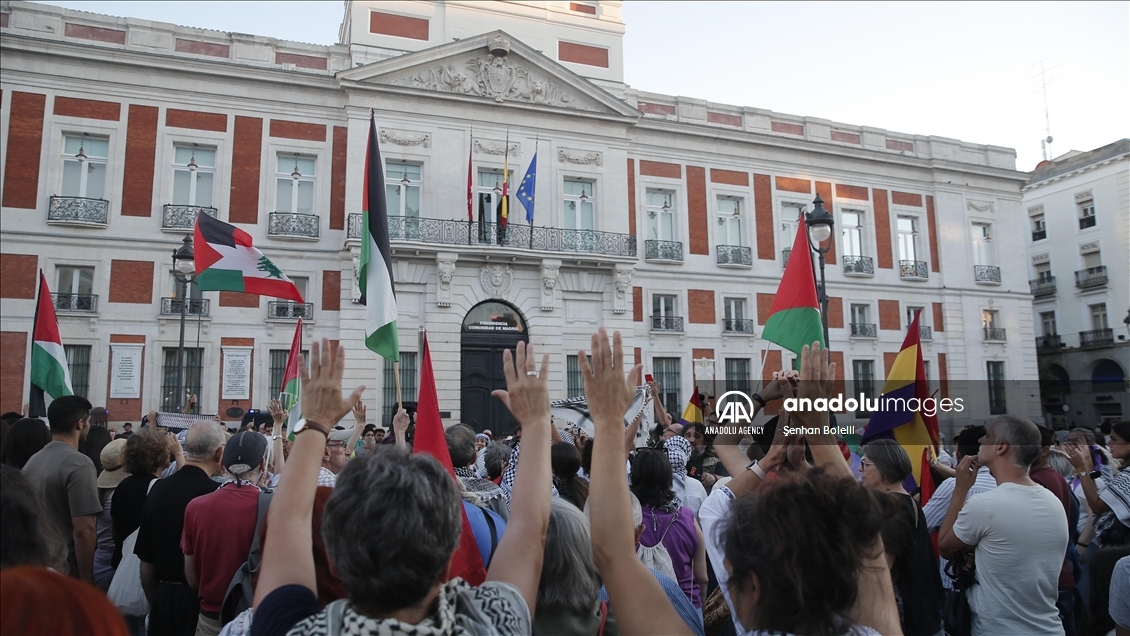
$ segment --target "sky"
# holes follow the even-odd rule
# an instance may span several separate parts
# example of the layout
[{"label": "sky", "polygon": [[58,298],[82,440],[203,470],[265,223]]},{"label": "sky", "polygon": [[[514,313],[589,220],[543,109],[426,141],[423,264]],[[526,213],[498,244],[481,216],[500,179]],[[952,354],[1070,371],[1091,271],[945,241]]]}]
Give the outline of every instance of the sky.
[{"label": "sky", "polygon": [[[623,6],[625,81],[633,88],[913,134],[938,136],[1013,148],[1017,151],[1017,169],[1029,171],[1042,159],[1041,140],[1047,135],[1040,63],[1045,63],[1052,157],[1073,150],[1092,150],[1130,135],[1130,2],[803,3],[675,2],[629,2]],[[259,2],[150,2],[52,1],[45,3],[100,13],[321,44],[335,44],[343,12],[342,1],[273,2],[269,12]]]}]

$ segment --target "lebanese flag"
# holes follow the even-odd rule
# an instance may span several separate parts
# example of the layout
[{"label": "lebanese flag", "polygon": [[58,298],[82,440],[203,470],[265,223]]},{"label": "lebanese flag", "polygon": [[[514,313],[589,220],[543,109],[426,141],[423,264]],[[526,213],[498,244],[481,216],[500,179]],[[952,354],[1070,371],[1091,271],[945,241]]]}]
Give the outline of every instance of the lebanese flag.
[{"label": "lebanese flag", "polygon": [[806,225],[801,214],[791,254],[772,304],[769,317],[762,332],[762,339],[775,343],[799,356],[803,347],[817,341],[825,345]]},{"label": "lebanese flag", "polygon": [[288,423],[288,430],[294,430],[294,426],[301,417],[301,404],[298,357],[301,352],[302,319],[299,318],[282,378],[279,399],[282,406],[289,411]]},{"label": "lebanese flag", "polygon": [[30,417],[41,417],[46,415],[46,406],[53,400],[73,394],[68,364],[62,343],[56,315],[45,276],[40,270],[40,284],[34,324],[30,374],[31,386]]},{"label": "lebanese flag", "polygon": [[295,301],[300,303],[304,301],[296,286],[274,263],[254,247],[251,236],[242,230],[204,214],[199,214],[194,230],[196,282],[201,291],[213,290],[243,292]]},{"label": "lebanese flag", "polygon": [[[438,399],[426,333],[423,338],[423,345],[421,375],[416,417],[416,433],[413,445],[413,453],[428,453],[437,459],[451,475],[452,479],[458,481],[449,454],[438,404]],[[485,580],[486,572],[478,546],[465,511],[460,504],[462,527],[459,543],[454,554],[450,571],[452,579],[459,576],[473,586],[478,586]]]}]

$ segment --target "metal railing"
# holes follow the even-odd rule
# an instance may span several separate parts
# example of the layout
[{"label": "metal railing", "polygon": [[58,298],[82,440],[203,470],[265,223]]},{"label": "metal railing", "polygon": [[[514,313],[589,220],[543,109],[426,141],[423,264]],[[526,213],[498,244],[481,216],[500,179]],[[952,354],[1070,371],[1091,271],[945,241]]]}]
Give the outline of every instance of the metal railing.
[{"label": "metal railing", "polygon": [[313,320],[313,303],[298,303],[290,301],[268,301],[268,319],[290,320],[301,318],[305,320]]},{"label": "metal railing", "polygon": [[1062,340],[1060,334],[1053,334],[1049,335],[1039,336],[1036,339],[1036,346],[1037,350],[1047,350],[1058,349],[1062,347]]},{"label": "metal railing", "polygon": [[877,329],[875,324],[869,323],[850,323],[851,337],[860,338],[877,338]]},{"label": "metal railing", "polygon": [[928,279],[928,270],[927,263],[923,261],[909,260],[900,260],[900,277],[906,279]]},{"label": "metal railing", "polygon": [[919,326],[920,334],[920,340],[932,340],[932,326],[921,325]]},{"label": "metal railing", "polygon": [[843,256],[843,273],[846,275],[874,275],[873,261],[872,257],[860,256]]},{"label": "metal railing", "polygon": [[996,266],[984,265],[974,265],[974,274],[975,282],[984,283],[1001,283],[1000,272],[1000,268]]},{"label": "metal railing", "polygon": [[1088,216],[1083,216],[1079,218],[1079,229],[1085,229],[1096,226],[1096,218],[1093,214]]},{"label": "metal railing", "polygon": [[1004,328],[988,327],[983,327],[983,341],[1006,341],[1006,331]]},{"label": "metal railing", "polygon": [[659,260],[681,262],[683,261],[683,246],[682,242],[654,240],[645,240],[645,260]]},{"label": "metal railing", "polygon": [[51,293],[52,302],[56,311],[69,312],[81,312],[88,313],[97,311],[97,295],[86,294]]},{"label": "metal railing", "polygon": [[[206,317],[209,316],[210,308],[210,299],[193,299],[189,298],[184,308],[186,315]],[[174,297],[163,297],[161,300],[161,315],[179,315],[185,299]]]},{"label": "metal railing", "polygon": [[752,251],[750,247],[737,246],[731,245],[716,245],[717,253],[717,264],[722,265],[731,265],[752,266]]},{"label": "metal railing", "polygon": [[79,197],[50,196],[48,214],[48,223],[81,225],[86,226],[107,226],[108,220],[109,200]]},{"label": "metal railing", "polygon": [[1080,347],[1093,346],[1111,345],[1114,341],[1112,328],[1106,328],[1102,329],[1096,329],[1079,332],[1080,342]]},{"label": "metal railing", "polygon": [[1046,239],[1047,238],[1047,234],[1046,230],[1042,230],[1038,231],[1032,231],[1032,240],[1033,242]]},{"label": "metal railing", "polygon": [[753,319],[723,319],[723,328],[724,332],[735,333],[744,333],[753,334],[755,326]]},{"label": "metal railing", "polygon": [[672,331],[683,332],[683,318],[671,316],[651,316],[652,326],[652,330],[661,331]]},{"label": "metal railing", "polygon": [[781,249],[782,263],[782,268],[787,267],[788,262],[792,249]]},{"label": "metal railing", "polygon": [[1106,266],[1097,266],[1075,271],[1076,287],[1081,288],[1095,287],[1105,285],[1108,281],[1107,270]]},{"label": "metal railing", "polygon": [[276,238],[318,239],[320,235],[320,219],[319,215],[295,213],[273,212],[269,214],[268,236]]},{"label": "metal railing", "polygon": [[201,213],[207,214],[213,218],[218,218],[218,210],[213,207],[204,206],[167,204],[163,206],[162,225],[162,230],[190,230],[194,228],[197,216]]},{"label": "metal railing", "polygon": [[1056,293],[1056,281],[1054,276],[1049,276],[1044,278],[1030,279],[1030,291],[1035,296],[1041,296],[1052,295]]}]

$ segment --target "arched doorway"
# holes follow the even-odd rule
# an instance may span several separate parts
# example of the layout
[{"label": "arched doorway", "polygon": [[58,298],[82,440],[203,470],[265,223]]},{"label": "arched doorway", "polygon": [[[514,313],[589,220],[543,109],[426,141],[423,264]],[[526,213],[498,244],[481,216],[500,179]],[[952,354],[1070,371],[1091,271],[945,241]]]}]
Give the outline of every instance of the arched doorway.
[{"label": "arched doorway", "polygon": [[492,391],[506,388],[502,359],[503,350],[516,348],[518,342],[529,342],[527,325],[521,313],[513,306],[502,301],[492,300],[478,304],[468,312],[462,324],[461,337],[461,420],[479,432],[489,428],[496,436],[511,433],[519,425],[501,401],[491,396]]}]

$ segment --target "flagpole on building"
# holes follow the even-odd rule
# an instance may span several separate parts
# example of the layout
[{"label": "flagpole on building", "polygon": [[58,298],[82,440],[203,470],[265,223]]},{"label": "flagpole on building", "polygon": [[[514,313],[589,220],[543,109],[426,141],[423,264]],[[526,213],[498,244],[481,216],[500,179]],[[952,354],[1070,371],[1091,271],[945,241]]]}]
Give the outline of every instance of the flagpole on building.
[{"label": "flagpole on building", "polygon": [[472,245],[473,223],[473,201],[474,197],[473,160],[473,125],[470,129],[469,151],[468,160],[468,245]]},{"label": "flagpole on building", "polygon": [[[529,227],[529,249],[533,250],[532,249],[533,237],[533,226],[532,228],[533,215],[528,213]],[[535,160],[536,160],[538,149],[538,145],[540,138],[540,133],[535,135]],[[531,206],[535,205],[531,201]],[[535,174],[535,181],[536,179],[536,172]]]}]

